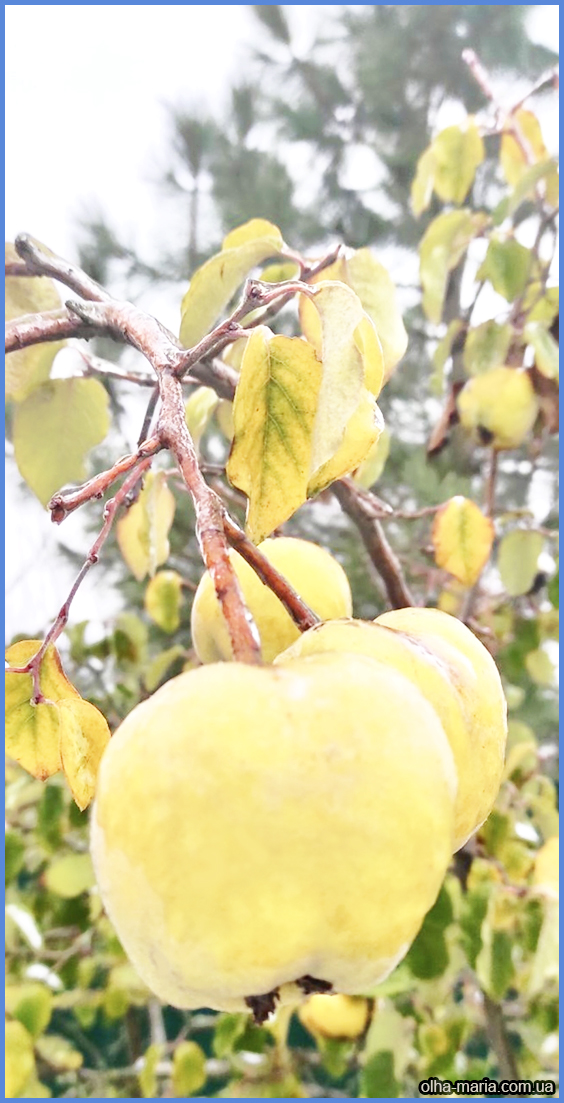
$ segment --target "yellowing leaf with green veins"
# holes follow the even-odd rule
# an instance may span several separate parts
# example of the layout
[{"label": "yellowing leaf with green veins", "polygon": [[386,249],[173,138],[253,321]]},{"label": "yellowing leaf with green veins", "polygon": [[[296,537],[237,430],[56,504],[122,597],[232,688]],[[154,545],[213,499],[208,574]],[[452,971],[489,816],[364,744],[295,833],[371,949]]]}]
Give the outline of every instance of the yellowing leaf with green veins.
[{"label": "yellowing leaf with green veins", "polygon": [[96,883],[90,855],[86,853],[72,853],[57,859],[50,864],[43,875],[44,883],[49,892],[64,899],[72,899],[86,891]]},{"label": "yellowing leaf with green veins", "polygon": [[53,999],[51,991],[45,985],[38,982],[29,982],[18,984],[7,984],[5,990],[5,1008],[8,1013],[23,1024],[32,1037],[37,1038],[47,1027],[51,1018]]},{"label": "yellowing leaf with green veins", "polygon": [[[517,187],[524,176],[530,172],[531,164],[548,161],[549,157],[544,141],[539,121],[536,115],[527,109],[521,108],[511,117],[509,123],[516,123],[523,143],[511,133],[510,127],[502,136],[500,151],[500,162],[507,182],[512,186]],[[558,206],[558,177],[556,173],[552,179],[547,180],[545,198],[553,206]]]},{"label": "yellowing leaf with green veins", "polygon": [[322,369],[313,348],[302,339],[271,335],[267,327],[258,327],[248,341],[233,407],[234,439],[227,467],[228,479],[248,496],[247,530],[255,543],[259,543],[294,512],[306,499],[311,456],[312,436]]},{"label": "yellowing leaf with green veins", "polygon": [[419,245],[420,267],[420,277],[423,290],[423,308],[429,320],[436,324],[440,323],[449,273],[458,265],[470,243],[485,225],[486,216],[480,213],[472,213],[468,208],[441,214],[430,223]]},{"label": "yellowing leaf with green veins", "polygon": [[536,532],[522,529],[518,529],[505,535],[500,543],[498,552],[497,563],[503,585],[510,596],[518,596],[526,593],[530,590],[538,570],[538,559],[543,549],[544,543],[542,535]]},{"label": "yellowing leaf with green veins", "polygon": [[117,539],[122,556],[137,580],[141,581],[148,573],[152,578],[160,565],[166,561],[170,550],[168,536],[174,517],[175,509],[175,499],[166,482],[166,474],[161,471],[156,473],[149,470],[145,478],[143,487],[137,499],[117,524]]},{"label": "yellowing leaf with green veins", "polygon": [[33,1049],[33,1041],[29,1033],[19,1021],[8,1021],[5,1025],[5,1090],[6,1098],[21,1098],[28,1082],[35,1073],[35,1061]]},{"label": "yellowing leaf with green veins", "polygon": [[466,586],[472,586],[478,579],[489,558],[494,538],[494,528],[491,519],[487,518],[473,501],[462,496],[455,496],[437,512],[433,526],[432,539],[437,565],[445,569]]},{"label": "yellowing leaf with green veins", "polygon": [[108,395],[101,383],[93,379],[58,379],[42,384],[14,408],[13,440],[15,459],[21,475],[43,505],[47,505],[53,493],[69,482],[82,481],[86,476],[85,458],[90,450],[104,439],[109,429]]},{"label": "yellowing leaf with green veins", "polygon": [[179,1043],[174,1050],[172,1074],[172,1086],[174,1097],[185,1098],[198,1092],[204,1085],[207,1078],[205,1066],[206,1062],[205,1053],[197,1043],[191,1040],[187,1040]]},{"label": "yellowing leaf with green veins", "polygon": [[353,477],[355,483],[363,488],[368,489],[375,484],[382,474],[390,451],[390,435],[387,429],[383,429],[375,443],[371,447],[366,457],[354,472]]},{"label": "yellowing leaf with green veins", "polygon": [[489,280],[495,290],[510,303],[524,291],[530,273],[531,251],[512,238],[504,240],[491,237],[486,255],[476,275],[477,280]]},{"label": "yellowing leaf with green veins", "polygon": [[194,273],[182,302],[181,313],[180,340],[186,348],[193,347],[216,323],[238,288],[257,264],[280,253],[285,246],[278,227],[263,219],[253,219],[228,234],[223,243],[221,252],[212,257]]},{"label": "yellowing leaf with green veins", "polygon": [[347,475],[361,464],[377,441],[384,427],[383,417],[372,394],[363,388],[360,402],[346,427],[342,443],[335,454],[313,474],[308,485],[307,491],[308,499],[315,496],[337,479]]},{"label": "yellowing leaf with green veins", "polygon": [[182,578],[176,571],[166,570],[159,572],[151,579],[146,588],[144,602],[145,610],[154,623],[164,631],[168,633],[173,633],[178,629],[180,622],[180,607],[182,591]]},{"label": "yellowing leaf with green veins", "polygon": [[[356,294],[345,284],[335,281],[322,281],[315,289],[311,297],[321,322],[321,345],[322,373],[314,425],[310,469],[312,476],[335,455],[343,441],[345,430],[362,397],[366,378],[374,380],[378,372],[378,349],[367,338],[366,332],[359,328],[363,321],[365,327],[371,325]],[[362,356],[366,350],[369,354],[366,362]]]},{"label": "yellowing leaf with green veins", "polygon": [[[325,269],[310,281],[312,286],[322,281],[336,280],[346,284],[356,293],[366,314],[373,323],[382,349],[384,376],[382,381],[379,368],[375,380],[365,379],[366,386],[377,396],[381,387],[390,377],[395,367],[406,351],[407,336],[397,301],[396,288],[387,270],[373,255],[369,248],[356,250],[349,258],[340,258],[332,265]],[[321,321],[313,303],[305,296],[300,296],[300,321],[304,335],[317,350],[321,352]]]},{"label": "yellowing leaf with green veins", "polygon": [[[66,342],[60,341],[39,344],[7,354],[5,362],[5,397],[19,402],[25,398],[39,385],[48,379],[54,358]],[[62,305],[60,296],[53,281],[46,277],[7,277],[5,284],[5,317],[8,322],[20,316],[57,309]],[[5,243],[6,262],[20,260],[12,243]]]},{"label": "yellowing leaf with green veins", "polygon": [[197,450],[201,439],[210,422],[219,401],[218,397],[214,390],[204,386],[200,386],[192,393],[185,405],[185,414],[187,426],[195,446]]},{"label": "yellowing leaf with green veins", "polygon": [[470,375],[478,375],[504,364],[511,340],[513,331],[511,326],[497,323],[492,319],[468,330],[464,346],[463,361],[466,372]]},{"label": "yellowing leaf with green veins", "polygon": [[434,184],[436,164],[435,155],[432,144],[424,150],[419,158],[414,179],[411,188],[411,203],[413,214],[417,217],[427,209],[432,199]]},{"label": "yellowing leaf with green veins", "polygon": [[[58,704],[62,699],[70,698],[79,699],[79,695],[64,675],[58,654],[54,647],[49,647],[43,659],[40,670],[40,690],[50,703],[31,704],[33,685],[31,675],[5,672],[5,699],[6,717],[5,722],[6,754],[36,778],[43,780],[61,770],[60,749],[60,718]],[[13,645],[6,651],[6,659],[11,666],[24,666],[39,650],[42,641],[24,640]]]},{"label": "yellowing leaf with green veins", "polygon": [[543,375],[550,379],[559,380],[559,346],[545,326],[538,322],[530,322],[525,326],[524,335],[525,339],[534,349],[536,366]]},{"label": "yellowing leaf with green veins", "polygon": [[102,755],[111,735],[108,725],[103,715],[93,704],[80,698],[70,698],[60,702],[59,706],[61,766],[77,806],[83,811],[90,804],[94,796],[98,770]]}]

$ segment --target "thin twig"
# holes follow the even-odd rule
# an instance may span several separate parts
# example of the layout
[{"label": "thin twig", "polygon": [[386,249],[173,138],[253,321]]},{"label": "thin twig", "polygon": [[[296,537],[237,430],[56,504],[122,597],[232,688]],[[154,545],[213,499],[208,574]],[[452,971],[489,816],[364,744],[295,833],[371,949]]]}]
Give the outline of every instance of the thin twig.
[{"label": "thin twig", "polygon": [[224,511],[223,521],[226,535],[230,544],[254,570],[260,580],[274,592],[294,621],[302,633],[320,622],[320,618],[315,614],[280,573]]},{"label": "thin twig", "polygon": [[141,444],[135,453],[127,455],[118,460],[111,468],[93,477],[76,490],[66,494],[58,493],[52,496],[48,504],[48,508],[51,512],[51,520],[58,525],[70,513],[92,499],[99,499],[117,478],[129,471],[142,459],[154,455],[163,448],[158,436],[154,436]]},{"label": "thin twig", "polygon": [[25,271],[10,274],[38,276],[49,276],[64,284],[87,300],[100,301],[111,301],[111,295],[95,281],[78,267],[49,251],[45,251],[37,244],[29,234],[21,234],[16,237],[14,244],[16,251],[25,263]]},{"label": "thin twig", "polygon": [[260,639],[254,622],[245,604],[237,576],[229,557],[224,528],[224,511],[221,501],[205,482],[199,468],[196,452],[186,424],[180,379],[167,370],[159,373],[159,383],[162,406],[156,431],[162,444],[173,452],[193,501],[196,515],[196,533],[206,566],[209,571],[228,626],[235,660],[257,664],[261,661]]},{"label": "thin twig", "polygon": [[14,673],[31,674],[33,682],[32,704],[51,703],[42,693],[40,685],[40,669],[43,658],[49,646],[55,643],[67,624],[73,599],[86,575],[94,564],[98,562],[100,551],[110,532],[117,511],[135,485],[142,477],[151,465],[153,456],[139,459],[136,465],[126,478],[114,497],[106,503],[103,513],[103,525],[86,558],[52,626],[35,655],[31,657],[25,665],[20,667],[10,667],[9,670]]},{"label": "thin twig", "polygon": [[485,491],[485,509],[486,515],[490,518],[494,517],[495,503],[495,493],[498,468],[498,455],[496,450],[492,448],[491,453],[489,470],[486,482]]},{"label": "thin twig", "polygon": [[159,388],[156,384],[152,393],[149,399],[137,443],[139,449],[143,444],[147,438],[149,433],[153,417],[159,398]]}]

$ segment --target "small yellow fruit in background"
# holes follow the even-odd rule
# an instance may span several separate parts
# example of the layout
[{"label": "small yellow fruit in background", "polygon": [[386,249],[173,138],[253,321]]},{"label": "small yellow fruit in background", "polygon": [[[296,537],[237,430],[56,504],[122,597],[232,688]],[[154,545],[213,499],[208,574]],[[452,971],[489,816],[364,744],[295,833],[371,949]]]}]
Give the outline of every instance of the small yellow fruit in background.
[{"label": "small yellow fruit in background", "polygon": [[[406,609],[385,614],[375,622],[344,619],[316,626],[303,634],[294,645],[276,659],[277,664],[308,655],[330,652],[350,652],[363,654],[387,664],[409,678],[436,710],[451,745],[458,773],[458,791],[455,806],[455,849],[459,849],[489,814],[501,783],[506,735],[506,707],[498,673],[492,658],[483,646],[463,624],[436,610]],[[464,643],[467,653],[455,645],[455,639]],[[380,702],[376,700],[373,707],[377,709]]]},{"label": "small yellow fruit in background", "polygon": [[363,655],[323,654],[273,667],[226,663],[203,666],[174,678],[133,710],[116,731],[102,758],[92,819],[91,849],[101,895],[119,938],[140,976],[162,1000],[178,1007],[248,1010],[246,999],[278,991],[281,1004],[304,998],[299,979],[313,977],[350,996],[367,990],[386,977],[405,954],[437,896],[452,853],[456,775],[451,749],[437,714],[415,686],[400,673]]},{"label": "small yellow fruit in background", "polygon": [[303,1025],[314,1035],[339,1039],[354,1039],[363,1033],[369,1020],[370,1004],[366,998],[343,995],[314,994],[308,998],[298,1011],[298,1016]]},{"label": "small yellow fruit in background", "polygon": [[[349,584],[344,570],[330,553],[314,543],[291,537],[283,537],[276,539],[267,539],[257,547],[287,580],[312,610],[323,620],[352,615],[352,600]],[[247,604],[255,620],[261,640],[263,660],[269,662],[299,637],[299,630],[282,604],[270,589],[262,583],[255,572],[237,552],[229,552]],[[232,661],[233,655],[229,633],[210,576],[206,571],[199,584],[192,607],[191,624],[193,645],[201,662]]]},{"label": "small yellow fruit in background", "polygon": [[457,403],[462,425],[467,429],[477,434],[479,442],[486,445],[491,444],[494,449],[501,450],[519,447],[523,442],[535,423],[539,407],[529,374],[521,370],[502,366],[473,377],[466,383],[458,396]]}]

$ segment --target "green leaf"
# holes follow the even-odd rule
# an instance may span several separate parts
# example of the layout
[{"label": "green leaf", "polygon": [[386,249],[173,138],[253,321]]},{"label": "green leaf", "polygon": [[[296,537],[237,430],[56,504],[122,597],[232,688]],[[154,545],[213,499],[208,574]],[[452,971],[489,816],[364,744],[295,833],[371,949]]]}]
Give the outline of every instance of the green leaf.
[{"label": "green leaf", "polygon": [[156,689],[174,662],[178,659],[186,654],[185,649],[178,644],[158,654],[148,665],[143,676],[143,681],[146,688],[150,694]]},{"label": "green leaf", "polygon": [[553,684],[555,679],[555,670],[554,665],[547,651],[543,648],[538,648],[527,653],[525,657],[525,666],[530,676],[534,682],[541,686],[549,686]]},{"label": "green leaf", "polygon": [[367,1098],[378,1098],[387,1099],[399,1097],[401,1086],[396,1079],[394,1068],[394,1057],[393,1052],[387,1050],[372,1054],[361,1072],[360,1080],[361,1094]]},{"label": "green leaf", "polygon": [[256,544],[267,536],[306,500],[312,448],[312,437],[321,377],[321,366],[312,347],[300,338],[273,337],[267,328],[260,326],[255,330],[246,347],[233,408],[235,434],[227,468],[228,479],[248,496],[247,530]]},{"label": "green leaf", "polygon": [[156,1070],[162,1055],[164,1047],[160,1044],[152,1044],[146,1049],[143,1060],[143,1066],[141,1070],[138,1074],[138,1080],[143,1098],[155,1098],[157,1094],[157,1079]]},{"label": "green leaf", "polygon": [[553,159],[547,159],[531,166],[526,169],[508,199],[506,211],[506,216],[513,214],[525,199],[533,199],[535,195],[536,185],[543,179],[547,180],[547,189],[548,195],[552,196],[554,191],[554,182],[558,188],[558,175],[556,163]]},{"label": "green leaf", "polygon": [[181,312],[180,340],[186,348],[193,347],[214,325],[240,285],[258,263],[280,253],[285,245],[277,227],[264,219],[253,219],[230,233],[224,240],[221,252],[213,257],[194,273],[187,291],[182,301]]},{"label": "green leaf", "polygon": [[469,375],[477,375],[504,364],[511,340],[513,331],[511,325],[496,323],[493,319],[469,330],[465,341],[463,357],[464,368]]},{"label": "green leaf", "polygon": [[7,831],[5,837],[5,881],[6,885],[15,879],[18,875],[24,864],[25,849],[25,844],[20,835],[13,831]]},{"label": "green leaf", "polygon": [[441,319],[449,272],[457,266],[471,241],[481,230],[485,223],[485,216],[479,213],[473,214],[468,208],[441,214],[430,223],[419,245],[420,265],[420,276],[423,289],[423,308],[429,320],[438,325]]},{"label": "green leaf", "polygon": [[550,601],[554,608],[559,609],[559,570],[548,583],[548,596]]},{"label": "green leaf", "polygon": [[44,882],[47,889],[54,894],[65,899],[72,899],[84,892],[95,884],[95,878],[91,860],[87,853],[81,854],[69,854],[57,859],[47,867],[44,876]]},{"label": "green leaf", "polygon": [[213,1052],[217,1058],[222,1058],[233,1052],[234,1047],[237,1040],[244,1032],[247,1024],[247,1015],[242,1013],[224,1013],[219,1016],[216,1021],[212,1045]]},{"label": "green leaf", "polygon": [[173,1054],[172,1087],[174,1096],[182,1098],[195,1094],[204,1086],[207,1078],[205,1066],[206,1062],[205,1053],[195,1041],[190,1040],[180,1042]]},{"label": "green leaf", "polygon": [[559,346],[545,326],[538,322],[530,322],[525,326],[524,335],[525,339],[534,349],[536,366],[543,375],[550,379],[559,380]]},{"label": "green leaf", "polygon": [[432,199],[436,165],[436,159],[432,143],[421,155],[417,163],[416,173],[411,188],[411,205],[416,218],[427,209]]},{"label": "green leaf", "polygon": [[494,527],[491,519],[486,517],[473,500],[457,495],[440,508],[435,517],[432,532],[432,539],[436,563],[447,571],[466,586],[472,586],[478,579],[489,558],[494,538]]},{"label": "green leaf", "polygon": [[476,961],[476,974],[482,986],[491,998],[498,1001],[503,998],[515,974],[515,969],[512,958],[512,947],[514,939],[508,932],[501,930],[493,930],[487,918],[483,923],[482,936],[482,947]]},{"label": "green leaf", "polygon": [[66,1037],[56,1034],[48,1034],[38,1039],[36,1046],[39,1056],[48,1063],[51,1068],[60,1071],[75,1071],[83,1065],[83,1055],[71,1045]]},{"label": "green leaf", "polygon": [[[45,342],[7,354],[5,364],[5,388],[6,398],[19,402],[26,398],[35,388],[48,379],[54,358],[66,342]],[[60,296],[52,280],[46,277],[7,277],[5,284],[5,316],[6,322],[25,315],[56,309],[62,305]],[[12,243],[6,243],[5,250],[6,262],[20,259]]]},{"label": "green leaf", "polygon": [[8,1021],[5,1026],[5,1092],[7,1098],[21,1098],[27,1083],[35,1072],[35,1062],[33,1050],[33,1041],[27,1030],[19,1021]]},{"label": "green leaf", "polygon": [[173,633],[178,629],[180,622],[180,607],[182,592],[182,579],[178,572],[170,570],[165,570],[157,573],[148,583],[145,593],[144,605],[147,613],[156,625],[168,633]]},{"label": "green leaf", "polygon": [[45,985],[38,983],[24,983],[13,985],[6,985],[5,996],[5,1002],[6,1010],[16,1019],[20,1021],[33,1038],[37,1038],[47,1027],[51,1018],[53,1002],[52,993]]},{"label": "green leaf", "polygon": [[483,141],[474,122],[469,119],[465,127],[457,126],[448,127],[439,133],[433,141],[432,146],[435,161],[434,190],[441,199],[458,205],[462,203],[473,183],[477,167],[482,163],[485,154]]},{"label": "green leaf", "polygon": [[443,886],[433,907],[426,915],[422,926],[405,959],[413,975],[420,979],[431,979],[442,975],[448,966],[449,960],[449,954],[443,931],[451,924],[453,917],[452,904],[448,890]]},{"label": "green leaf", "polygon": [[86,476],[85,459],[89,451],[104,439],[109,429],[108,395],[101,383],[93,379],[58,379],[43,384],[17,405],[14,416],[13,433],[14,453],[19,472],[44,506],[54,493],[69,482],[82,481]]},{"label": "green leaf", "polygon": [[202,437],[210,422],[219,401],[218,397],[213,389],[203,386],[198,388],[192,393],[185,406],[185,413],[187,426],[195,446],[197,450]]},{"label": "green leaf", "polygon": [[143,487],[137,499],[119,520],[117,526],[117,538],[122,556],[137,580],[141,581],[148,573],[153,578],[158,567],[167,560],[170,550],[168,536],[174,517],[175,509],[175,499],[167,484],[167,473],[149,471],[145,477]]},{"label": "green leaf", "polygon": [[478,281],[489,280],[495,290],[509,302],[513,301],[522,294],[526,286],[530,271],[531,251],[512,238],[504,240],[495,237],[490,239],[486,256],[476,275]]},{"label": "green leaf", "polygon": [[544,541],[542,535],[536,532],[518,529],[505,535],[499,544],[497,565],[500,572],[502,582],[508,594],[513,597],[527,593],[530,589],[538,571],[538,560],[544,545]]}]

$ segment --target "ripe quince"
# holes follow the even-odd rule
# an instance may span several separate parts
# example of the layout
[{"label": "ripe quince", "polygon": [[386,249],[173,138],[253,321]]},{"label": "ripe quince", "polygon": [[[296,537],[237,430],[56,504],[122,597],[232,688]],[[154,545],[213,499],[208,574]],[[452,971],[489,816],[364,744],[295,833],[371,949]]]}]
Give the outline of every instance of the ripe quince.
[{"label": "ripe quince", "polygon": [[452,752],[437,713],[413,682],[392,667],[362,655],[327,653],[268,667],[233,663],[212,664],[178,675],[131,711],[108,744],[101,763],[92,821],[91,848],[102,899],[123,945],[140,976],[161,999],[179,1007],[240,1011],[251,1008],[260,1021],[273,1011],[277,1002],[292,1003],[317,990],[353,995],[369,989],[387,976],[406,952],[436,898],[452,853],[456,772]]},{"label": "ripe quince", "polygon": [[[291,537],[264,540],[258,548],[299,594],[309,607],[323,620],[352,615],[352,599],[349,584],[344,570],[329,552],[314,543]],[[247,605],[254,618],[260,636],[264,661],[269,662],[299,637],[299,629],[275,594],[260,580],[255,572],[237,552],[229,551]],[[191,617],[192,642],[201,662],[208,663],[234,659],[227,626],[210,575],[207,571],[201,579],[194,598]]]},{"label": "ripe quince", "polygon": [[496,451],[520,447],[532,428],[537,417],[539,406],[528,372],[502,366],[470,378],[458,395],[457,403],[462,425],[476,434],[480,444],[490,444]]},{"label": "ripe quince", "polygon": [[367,998],[343,995],[314,994],[308,998],[300,1008],[298,1014],[300,1021],[314,1036],[339,1039],[355,1039],[365,1031],[370,1015],[370,1004]]}]

